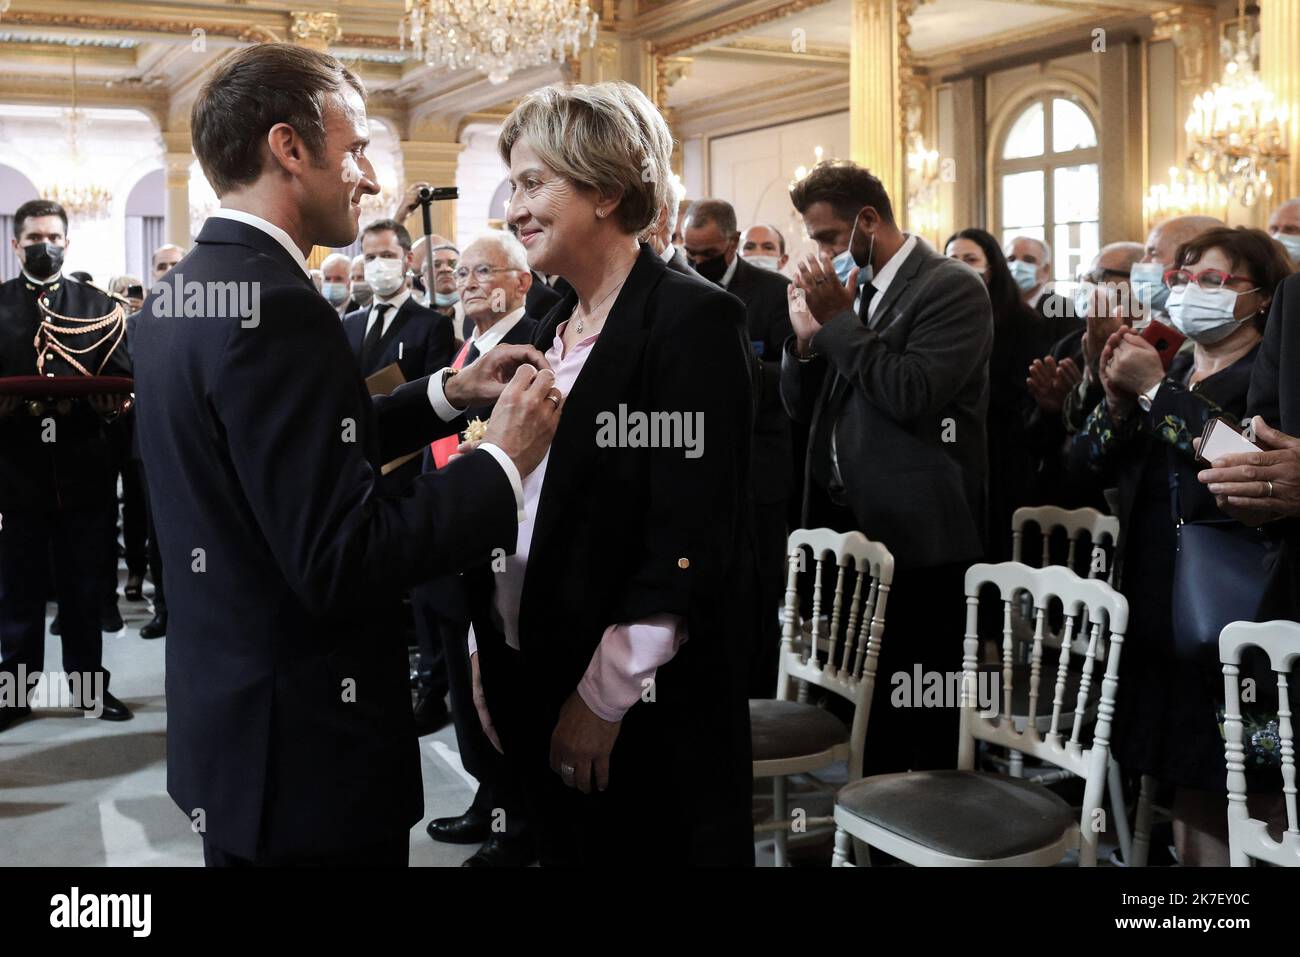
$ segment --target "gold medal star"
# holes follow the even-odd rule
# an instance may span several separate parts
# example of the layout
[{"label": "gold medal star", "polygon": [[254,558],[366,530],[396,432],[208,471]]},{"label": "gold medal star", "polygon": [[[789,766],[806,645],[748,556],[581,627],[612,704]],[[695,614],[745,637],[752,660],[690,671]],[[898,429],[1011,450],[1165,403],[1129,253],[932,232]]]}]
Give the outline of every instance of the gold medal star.
[{"label": "gold medal star", "polygon": [[463,439],[467,442],[477,442],[482,440],[486,435],[488,428],[488,422],[482,420],[476,417],[468,423],[467,429],[463,432]]}]

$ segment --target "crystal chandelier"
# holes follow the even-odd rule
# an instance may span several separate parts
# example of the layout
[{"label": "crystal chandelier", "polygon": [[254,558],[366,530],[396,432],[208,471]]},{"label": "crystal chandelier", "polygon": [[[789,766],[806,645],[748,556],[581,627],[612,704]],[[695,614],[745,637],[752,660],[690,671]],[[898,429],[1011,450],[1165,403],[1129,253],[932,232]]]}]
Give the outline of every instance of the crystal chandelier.
[{"label": "crystal chandelier", "polygon": [[1221,81],[1196,97],[1185,127],[1189,140],[1188,168],[1193,175],[1205,176],[1210,186],[1219,188],[1245,207],[1251,207],[1262,197],[1272,197],[1279,164],[1288,158],[1282,130],[1280,111],[1275,108],[1273,94],[1264,84],[1253,64],[1259,43],[1259,33],[1248,39],[1243,10],[1235,44],[1223,40],[1222,53],[1225,63]]},{"label": "crystal chandelier", "polygon": [[72,106],[65,114],[68,131],[68,160],[71,171],[71,180],[61,183],[56,180],[40,194],[43,199],[50,200],[62,206],[70,219],[85,221],[102,219],[108,216],[112,198],[111,191],[94,183],[81,180],[83,166],[78,139],[84,114],[77,106],[77,77],[75,48],[72,55]]},{"label": "crystal chandelier", "polygon": [[401,40],[403,49],[409,37],[416,56],[433,68],[482,70],[495,85],[503,82],[515,71],[549,63],[562,63],[579,52],[585,36],[590,46],[595,44],[599,19],[586,0],[406,0],[406,12],[401,23]]},{"label": "crystal chandelier", "polygon": [[912,231],[928,235],[936,234],[940,225],[939,194],[939,151],[926,148],[923,137],[916,131],[908,135],[908,148],[906,156],[908,225]]},{"label": "crystal chandelier", "polygon": [[1151,224],[1171,218],[1186,215],[1211,215],[1220,218],[1226,217],[1230,195],[1226,187],[1218,181],[1198,171],[1170,167],[1168,183],[1151,185],[1144,201],[1144,212],[1147,223]]}]

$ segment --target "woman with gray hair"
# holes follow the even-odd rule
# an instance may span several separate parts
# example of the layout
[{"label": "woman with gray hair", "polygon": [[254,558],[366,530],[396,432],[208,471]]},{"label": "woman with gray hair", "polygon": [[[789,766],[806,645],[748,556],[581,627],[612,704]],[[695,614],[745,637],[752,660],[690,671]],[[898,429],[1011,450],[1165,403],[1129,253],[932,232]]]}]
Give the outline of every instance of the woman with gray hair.
[{"label": "woman with gray hair", "polygon": [[541,861],[547,864],[752,863],[750,754],[746,678],[754,573],[747,514],[751,392],[744,310],[739,301],[709,283],[671,271],[638,237],[653,221],[668,195],[672,138],[662,116],[640,91],[624,82],[550,87],[529,94],[505,122],[498,144],[513,186],[506,217],[535,271],[563,276],[571,288],[541,321],[535,342],[554,372],[565,410],[546,461],[524,481],[525,512],[513,555],[470,579],[476,700],[485,731],[498,743],[528,795]]}]

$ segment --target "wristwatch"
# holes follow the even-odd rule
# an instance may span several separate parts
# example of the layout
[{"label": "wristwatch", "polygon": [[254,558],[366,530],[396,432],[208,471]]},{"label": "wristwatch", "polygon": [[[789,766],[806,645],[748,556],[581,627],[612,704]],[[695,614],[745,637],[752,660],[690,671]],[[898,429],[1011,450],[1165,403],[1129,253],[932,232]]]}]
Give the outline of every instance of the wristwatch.
[{"label": "wristwatch", "polygon": [[1155,398],[1162,385],[1164,380],[1162,379],[1154,384],[1150,389],[1138,396],[1137,401],[1142,411],[1149,413]]}]

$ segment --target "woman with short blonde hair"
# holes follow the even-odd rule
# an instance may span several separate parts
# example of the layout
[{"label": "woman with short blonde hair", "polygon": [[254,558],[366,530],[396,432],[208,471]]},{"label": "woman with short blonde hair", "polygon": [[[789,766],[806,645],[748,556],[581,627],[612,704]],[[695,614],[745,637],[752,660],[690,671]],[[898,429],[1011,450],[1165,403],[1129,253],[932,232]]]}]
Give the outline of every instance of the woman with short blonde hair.
[{"label": "woman with short blonde hair", "polygon": [[754,575],[746,516],[752,403],[744,306],[711,283],[670,271],[650,248],[636,241],[668,199],[672,137],[661,115],[639,89],[617,82],[550,87],[529,93],[505,122],[498,144],[513,186],[506,221],[525,247],[532,270],[562,277],[571,288],[541,322],[535,342],[555,373],[564,413],[548,457],[524,482],[525,514],[512,555],[496,571],[470,576],[479,715],[528,793],[543,864],[753,863],[750,760],[746,676]]}]

